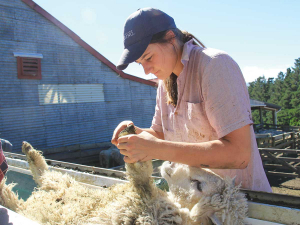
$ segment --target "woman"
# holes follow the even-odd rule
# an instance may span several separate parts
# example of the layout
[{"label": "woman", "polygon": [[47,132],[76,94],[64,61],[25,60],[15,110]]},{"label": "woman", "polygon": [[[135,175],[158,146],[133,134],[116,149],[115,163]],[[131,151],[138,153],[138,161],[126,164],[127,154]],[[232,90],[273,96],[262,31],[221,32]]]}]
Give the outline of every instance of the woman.
[{"label": "woman", "polygon": [[116,145],[124,156],[124,161],[130,163],[154,159],[158,159],[181,163],[196,167],[209,168],[221,176],[236,177],[236,184],[241,183],[243,188],[254,190],[270,192],[272,191],[264,171],[258,150],[252,124],[250,103],[246,85],[242,74],[237,64],[224,52],[214,49],[207,48],[199,41],[190,34],[181,32],[176,26],[173,18],[159,10],[151,8],[143,8],[132,14],[126,21],[124,31],[124,44],[125,48],[117,68],[121,70],[125,69],[130,63],[135,62],[142,65],[146,74],[152,73],[160,80],[158,88],[155,112],[151,127],[147,129],[136,127],[137,135],[133,135],[117,138],[120,131],[133,121],[122,121],[115,130],[111,142]]}]

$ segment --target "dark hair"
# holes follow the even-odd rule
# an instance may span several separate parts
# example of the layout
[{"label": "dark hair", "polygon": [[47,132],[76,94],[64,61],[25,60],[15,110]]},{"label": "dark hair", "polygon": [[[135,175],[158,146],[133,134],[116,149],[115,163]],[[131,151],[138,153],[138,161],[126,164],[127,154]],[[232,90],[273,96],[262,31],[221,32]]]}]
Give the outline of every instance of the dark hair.
[{"label": "dark hair", "polygon": [[[168,78],[164,80],[164,84],[167,92],[167,104],[171,104],[175,107],[176,107],[178,98],[178,94],[177,79],[178,75],[175,75],[173,72]],[[179,42],[184,43],[188,42],[192,39],[194,39],[193,44],[195,45],[199,45],[205,48],[204,44],[191,34],[185,31],[181,31],[181,30],[177,28],[178,29],[171,29],[175,35],[175,37]],[[151,43],[170,43],[170,39],[166,39],[166,34],[171,30],[167,30],[158,33],[154,35],[153,36],[150,42]]]}]

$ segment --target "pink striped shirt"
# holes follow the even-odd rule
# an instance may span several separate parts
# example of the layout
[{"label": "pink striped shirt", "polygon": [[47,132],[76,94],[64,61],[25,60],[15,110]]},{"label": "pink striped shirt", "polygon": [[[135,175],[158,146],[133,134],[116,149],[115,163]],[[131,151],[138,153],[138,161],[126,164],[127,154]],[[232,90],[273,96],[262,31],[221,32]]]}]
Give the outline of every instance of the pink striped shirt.
[{"label": "pink striped shirt", "polygon": [[[164,133],[165,140],[174,141],[195,143],[220,139],[231,132],[244,126],[253,123],[251,116],[250,102],[246,84],[240,68],[232,58],[226,53],[215,49],[203,48],[193,45],[190,40],[184,46],[183,52],[181,60],[184,66],[183,70],[177,79],[178,91],[178,100],[176,108],[171,105],[167,105],[166,93],[162,80],[159,83],[157,94],[155,113],[151,128],[156,131]],[[263,168],[259,152],[257,147],[255,135],[251,125],[252,152],[250,161],[246,169],[211,169],[216,173],[223,177],[225,176],[236,177],[236,184],[242,183],[242,188],[254,190],[271,192],[272,191]]]}]

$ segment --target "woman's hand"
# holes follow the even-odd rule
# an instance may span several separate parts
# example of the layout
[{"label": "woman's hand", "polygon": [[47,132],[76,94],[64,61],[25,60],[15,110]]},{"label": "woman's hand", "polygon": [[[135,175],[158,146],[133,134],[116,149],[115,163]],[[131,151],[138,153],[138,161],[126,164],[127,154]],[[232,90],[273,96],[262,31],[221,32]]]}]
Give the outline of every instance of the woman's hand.
[{"label": "woman's hand", "polygon": [[111,143],[117,146],[118,142],[117,140],[118,140],[119,133],[123,130],[128,126],[131,124],[133,124],[133,122],[128,120],[124,121],[122,121],[115,129],[113,133],[113,134],[112,138]]},{"label": "woman's hand", "polygon": [[147,161],[152,159],[151,153],[155,148],[155,147],[160,140],[149,133],[145,131],[144,131],[139,134],[132,135],[128,135],[121,137],[117,140],[118,144],[116,145],[119,150],[120,148],[120,153],[124,155],[124,161],[127,163],[133,163],[139,161]]}]

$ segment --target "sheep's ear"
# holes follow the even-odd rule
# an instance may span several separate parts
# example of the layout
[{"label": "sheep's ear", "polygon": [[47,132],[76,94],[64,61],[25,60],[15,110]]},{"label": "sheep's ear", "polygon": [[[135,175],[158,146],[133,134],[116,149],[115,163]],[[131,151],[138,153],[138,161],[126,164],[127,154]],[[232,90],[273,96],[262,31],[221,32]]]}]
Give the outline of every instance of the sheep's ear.
[{"label": "sheep's ear", "polygon": [[190,212],[190,218],[195,222],[199,222],[201,219],[202,218],[198,215],[201,215],[203,210],[202,208],[202,204],[200,203],[196,203],[198,204],[194,205]]},{"label": "sheep's ear", "polygon": [[210,217],[209,215],[209,217],[213,223],[213,224],[218,225],[222,225],[222,224],[218,218],[215,214],[214,212]]}]

